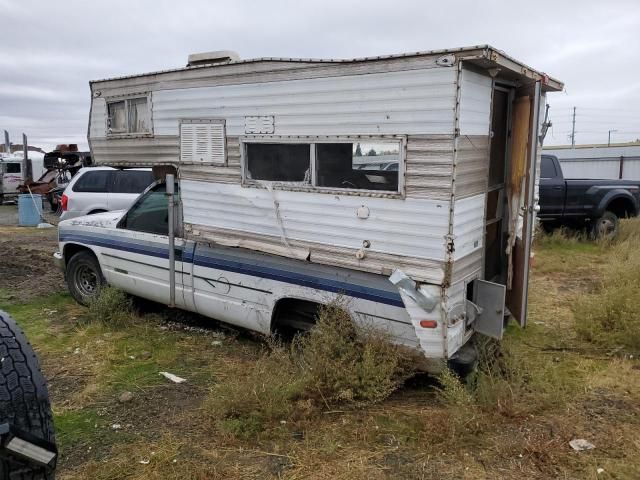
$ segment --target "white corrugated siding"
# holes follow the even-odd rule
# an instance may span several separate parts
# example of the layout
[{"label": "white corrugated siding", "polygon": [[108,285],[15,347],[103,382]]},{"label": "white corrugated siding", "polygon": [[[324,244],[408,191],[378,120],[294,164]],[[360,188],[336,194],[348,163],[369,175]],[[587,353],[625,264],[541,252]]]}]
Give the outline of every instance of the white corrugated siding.
[{"label": "white corrugated siding", "polygon": [[488,135],[490,128],[490,112],[492,92],[492,80],[489,76],[480,74],[463,68],[461,73],[459,117],[459,126],[461,135]]},{"label": "white corrugated siding", "polygon": [[[444,260],[444,242],[448,227],[448,202],[423,199],[390,199],[332,195],[304,192],[278,191],[271,192],[261,188],[244,188],[238,185],[222,184],[183,180],[181,184],[181,194],[185,222],[195,225],[280,238],[283,230],[287,239],[319,243],[326,245],[359,249],[366,239],[371,243],[370,251],[422,259]],[[371,212],[368,219],[358,219],[356,212],[361,205],[366,205]],[[279,215],[282,221],[282,229],[277,219],[274,200],[278,203]]]},{"label": "white corrugated siding", "polygon": [[455,102],[455,68],[431,68],[429,69],[323,78],[156,91],[153,95],[153,126],[156,135],[178,135],[178,119],[187,118],[226,118],[227,135],[245,135],[245,116],[275,115],[275,134],[282,135],[452,134],[453,129],[453,114]]},{"label": "white corrugated siding", "polygon": [[486,192],[487,188],[489,163],[489,150],[490,140],[488,135],[481,136],[463,135],[458,140],[456,156],[455,183],[455,192],[456,198],[462,198],[471,196]]},{"label": "white corrugated siding", "polygon": [[453,229],[455,250],[454,255],[454,260],[458,260],[483,248],[485,197],[484,193],[476,196],[460,199],[456,199],[454,205],[454,220]]},{"label": "white corrugated siding", "polygon": [[106,103],[104,98],[92,98],[90,121],[89,128],[90,126],[89,134],[91,139],[98,138],[106,138],[106,117],[107,119]]}]

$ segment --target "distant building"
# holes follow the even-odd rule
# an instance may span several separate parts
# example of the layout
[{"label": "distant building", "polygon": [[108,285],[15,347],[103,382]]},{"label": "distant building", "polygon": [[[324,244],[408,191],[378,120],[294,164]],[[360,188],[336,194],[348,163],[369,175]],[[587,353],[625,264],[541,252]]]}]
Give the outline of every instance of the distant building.
[{"label": "distant building", "polygon": [[542,153],[556,156],[561,164],[565,178],[584,178],[623,179],[640,180],[640,142],[606,145],[580,145],[573,148],[569,146],[552,146],[544,147]]}]

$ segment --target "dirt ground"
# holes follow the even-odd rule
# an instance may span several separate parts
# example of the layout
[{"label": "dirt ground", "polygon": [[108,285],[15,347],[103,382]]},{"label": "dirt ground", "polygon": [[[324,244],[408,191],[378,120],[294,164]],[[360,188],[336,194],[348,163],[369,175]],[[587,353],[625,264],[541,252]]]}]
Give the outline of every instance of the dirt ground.
[{"label": "dirt ground", "polygon": [[0,225],[7,223],[11,226],[0,227],[0,254],[3,258],[0,262],[0,290],[4,290],[9,300],[25,301],[32,298],[56,292],[64,288],[62,272],[53,267],[52,255],[57,249],[57,228],[39,229],[13,226],[17,223],[17,211],[15,206],[5,205],[0,208]]},{"label": "dirt ground", "polygon": [[0,205],[0,225],[7,226],[17,226],[18,222],[18,213],[17,206],[12,204],[8,204]]}]

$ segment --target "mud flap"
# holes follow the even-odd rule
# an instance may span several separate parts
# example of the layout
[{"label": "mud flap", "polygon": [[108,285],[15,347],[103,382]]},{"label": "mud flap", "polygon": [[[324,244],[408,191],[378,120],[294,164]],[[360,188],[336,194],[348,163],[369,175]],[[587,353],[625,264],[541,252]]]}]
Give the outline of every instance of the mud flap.
[{"label": "mud flap", "polygon": [[504,285],[483,280],[474,280],[474,286],[473,303],[479,307],[473,327],[475,331],[484,335],[500,340],[503,336],[505,317],[505,306],[506,286]]}]

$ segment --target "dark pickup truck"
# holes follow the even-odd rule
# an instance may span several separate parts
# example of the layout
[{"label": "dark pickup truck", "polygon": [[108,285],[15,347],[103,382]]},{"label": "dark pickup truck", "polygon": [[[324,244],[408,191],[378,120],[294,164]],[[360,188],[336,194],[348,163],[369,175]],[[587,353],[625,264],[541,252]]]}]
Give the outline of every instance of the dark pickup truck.
[{"label": "dark pickup truck", "polygon": [[640,181],[597,179],[565,179],[557,157],[549,155],[542,155],[540,181],[540,209],[538,216],[546,230],[561,225],[575,228],[588,227],[594,237],[613,236],[617,233],[619,219],[638,215],[640,211]]}]

